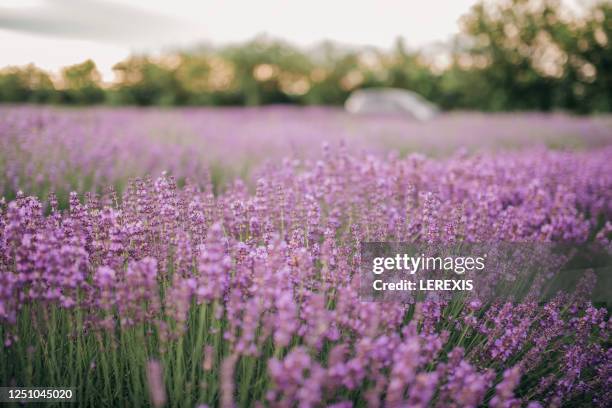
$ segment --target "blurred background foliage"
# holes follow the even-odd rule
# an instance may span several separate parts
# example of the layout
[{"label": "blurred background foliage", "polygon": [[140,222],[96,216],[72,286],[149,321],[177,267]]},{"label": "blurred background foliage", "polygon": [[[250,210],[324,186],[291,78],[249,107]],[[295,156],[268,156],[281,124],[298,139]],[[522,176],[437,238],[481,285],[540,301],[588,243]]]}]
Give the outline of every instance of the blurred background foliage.
[{"label": "blurred background foliage", "polygon": [[280,41],[259,37],[248,43],[219,48],[201,47],[158,56],[137,55],[120,62],[114,68],[116,79],[112,84],[103,83],[93,61],[89,60],[63,69],[56,78],[32,65],[6,68],[0,71],[0,102],[57,103],[83,105],[104,103],[118,105],[249,105],[280,103],[341,105],[353,89],[369,87],[397,87],[413,90],[445,109],[474,109],[488,111],[513,110],[568,110],[581,113],[612,111],[612,1],[600,0],[580,12],[573,12],[556,0],[503,0],[477,3],[461,20],[461,31],[439,57],[425,51],[409,51],[399,39],[391,51],[345,48],[326,42],[307,52]]}]

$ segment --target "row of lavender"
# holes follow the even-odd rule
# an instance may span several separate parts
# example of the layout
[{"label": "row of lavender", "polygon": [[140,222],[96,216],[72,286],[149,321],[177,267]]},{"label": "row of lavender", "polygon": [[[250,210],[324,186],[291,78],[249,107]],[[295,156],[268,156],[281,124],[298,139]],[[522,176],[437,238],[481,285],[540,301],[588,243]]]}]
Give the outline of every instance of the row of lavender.
[{"label": "row of lavender", "polygon": [[[595,307],[586,299],[595,282],[588,276],[573,293],[561,293],[546,304],[432,301],[410,306],[361,302],[358,295],[359,242],[366,241],[593,241],[609,246],[612,227],[612,148],[570,154],[540,150],[498,155],[456,156],[442,160],[361,154],[325,147],[319,161],[290,159],[257,170],[255,191],[238,178],[216,197],[211,186],[178,188],[171,176],[133,180],[120,198],[111,188],[99,197],[90,193],[82,203],[73,193],[68,211],[59,211],[53,194],[45,204],[22,194],[2,207],[0,218],[0,329],[5,343],[0,355],[0,380],[3,384],[77,386],[81,405],[249,406],[258,403],[276,406],[390,406],[491,407],[612,405],[612,353],[609,348],[610,320],[606,310]],[[43,216],[47,203],[51,215]]]},{"label": "row of lavender", "polygon": [[0,107],[0,194],[13,198],[18,190],[44,197],[52,190],[58,195],[62,209],[66,205],[69,191],[85,192],[101,190],[110,184],[122,189],[127,178],[168,171],[180,181],[186,177],[197,183],[210,169],[215,188],[236,175],[243,175],[262,162],[281,160],[289,154],[307,158],[318,158],[320,144],[325,141],[335,144],[345,139],[353,149],[383,152],[391,148],[400,152],[417,151],[442,157],[462,147],[469,151],[544,146],[559,148],[598,148],[612,143],[612,116],[590,117],[574,117],[566,115],[516,114],[487,115],[475,113],[446,114],[430,122],[414,122],[399,116],[352,116],[336,109],[275,107],[254,109],[188,109],[178,110],[92,109],[68,110],[34,107]]}]

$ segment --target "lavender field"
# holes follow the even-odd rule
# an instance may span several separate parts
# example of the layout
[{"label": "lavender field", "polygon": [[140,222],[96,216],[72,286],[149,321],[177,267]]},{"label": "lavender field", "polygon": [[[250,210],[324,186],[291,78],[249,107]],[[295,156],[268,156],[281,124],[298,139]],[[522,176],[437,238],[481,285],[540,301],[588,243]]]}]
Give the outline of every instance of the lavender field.
[{"label": "lavender field", "polygon": [[406,304],[365,302],[359,296],[360,243],[370,241],[452,243],[463,242],[553,242],[596,245],[612,251],[612,116],[451,113],[422,124],[397,117],[352,117],[339,110],[319,108],[187,109],[164,110],[4,107],[0,109],[0,189],[5,198],[0,206],[0,379],[2,385],[75,387],[78,406],[460,407],[612,407],[612,360],[609,303],[591,301],[591,292],[600,284],[588,270],[571,291],[560,291],[544,301],[528,296],[518,301],[451,298]]},{"label": "lavender field", "polygon": [[315,162],[321,158],[323,144],[337,147],[342,143],[353,153],[371,153],[383,158],[388,153],[402,157],[412,153],[442,158],[459,153],[479,153],[513,151],[529,149],[578,150],[582,151],[602,148],[612,144],[612,116],[581,117],[561,114],[547,115],[535,113],[513,114],[447,113],[431,122],[416,122],[397,116],[352,116],[338,109],[282,107],[171,110],[126,108],[69,109],[30,107],[0,107],[0,189],[7,198],[13,198],[18,190],[44,198],[52,190],[67,202],[68,192],[102,192],[108,185],[123,189],[129,177],[158,176],[165,170],[181,181],[187,179],[203,188],[210,177],[215,187],[239,177],[251,183],[257,179],[259,170],[267,163],[280,164],[285,160],[308,160]]}]

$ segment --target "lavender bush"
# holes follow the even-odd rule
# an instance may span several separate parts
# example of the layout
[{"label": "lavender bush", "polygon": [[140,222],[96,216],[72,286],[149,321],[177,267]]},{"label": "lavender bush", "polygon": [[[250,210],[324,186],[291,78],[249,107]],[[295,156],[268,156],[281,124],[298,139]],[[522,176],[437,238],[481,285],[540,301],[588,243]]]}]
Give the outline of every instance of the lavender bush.
[{"label": "lavender bush", "polygon": [[[59,207],[56,193],[37,197],[18,193],[0,209],[0,334],[4,343],[0,356],[0,382],[4,385],[77,387],[77,402],[91,406],[298,406],[477,407],[611,406],[612,360],[609,311],[587,300],[597,281],[588,273],[573,292],[561,292],[545,303],[433,300],[411,305],[365,302],[359,299],[359,244],[364,241],[445,242],[470,241],[597,242],[609,248],[612,229],[612,149],[608,147],[573,152],[536,148],[468,155],[464,152],[438,159],[384,152],[376,140],[367,148],[365,135],[356,136],[357,147],[334,143],[293,156],[286,148],[283,158],[253,168],[247,179],[235,178],[218,191],[204,159],[183,161],[206,150],[196,131],[194,148],[173,144],[138,142],[153,129],[134,125],[130,111],[68,112],[37,111],[28,120],[26,110],[14,110],[2,123],[4,148],[17,152],[22,161],[3,155],[9,191],[21,183],[32,193],[65,188],[64,180],[73,172],[79,184],[90,171],[95,173],[81,191],[93,190],[82,199],[74,191],[65,210]],[[132,174],[152,172],[163,166],[171,167],[173,175],[131,178],[120,194],[112,185]],[[78,135],[73,129],[90,120],[109,128],[84,131]],[[181,126],[203,127],[207,121],[192,119]],[[306,131],[292,139],[310,147]],[[179,188],[174,175],[194,180]],[[196,112],[166,113],[190,118]]]}]

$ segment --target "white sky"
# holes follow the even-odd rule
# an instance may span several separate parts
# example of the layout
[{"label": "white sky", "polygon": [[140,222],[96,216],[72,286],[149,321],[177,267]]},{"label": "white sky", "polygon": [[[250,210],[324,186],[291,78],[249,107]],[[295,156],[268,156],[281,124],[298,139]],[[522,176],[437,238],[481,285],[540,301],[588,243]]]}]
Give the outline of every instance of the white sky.
[{"label": "white sky", "polygon": [[402,36],[409,47],[420,47],[449,39],[458,29],[458,18],[467,11],[476,0],[315,0],[298,1],[278,0],[16,0],[0,0],[0,66],[34,63],[45,69],[57,72],[60,67],[93,58],[106,80],[113,80],[111,66],[133,52],[144,51],[153,52],[177,45],[192,45],[203,41],[215,45],[246,40],[263,33],[306,47],[325,39],[352,45],[372,45],[388,49],[397,37]]}]

